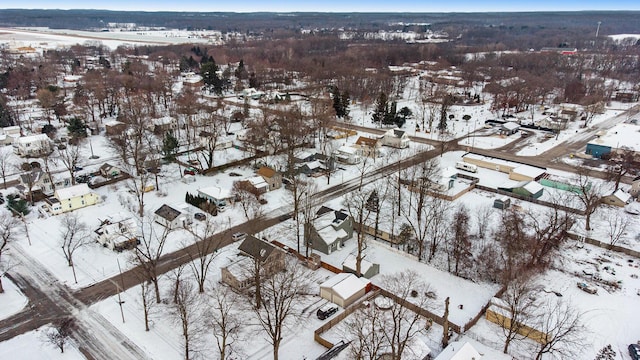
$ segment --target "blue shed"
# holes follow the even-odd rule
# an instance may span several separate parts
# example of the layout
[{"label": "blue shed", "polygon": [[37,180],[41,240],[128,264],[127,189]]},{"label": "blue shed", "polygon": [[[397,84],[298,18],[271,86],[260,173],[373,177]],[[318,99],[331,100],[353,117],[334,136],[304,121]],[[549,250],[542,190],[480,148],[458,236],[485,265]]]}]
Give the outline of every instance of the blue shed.
[{"label": "blue shed", "polygon": [[612,152],[612,148],[609,146],[591,143],[588,143],[586,147],[586,154],[587,154],[591,155],[596,158],[602,158],[602,156],[606,155]]}]

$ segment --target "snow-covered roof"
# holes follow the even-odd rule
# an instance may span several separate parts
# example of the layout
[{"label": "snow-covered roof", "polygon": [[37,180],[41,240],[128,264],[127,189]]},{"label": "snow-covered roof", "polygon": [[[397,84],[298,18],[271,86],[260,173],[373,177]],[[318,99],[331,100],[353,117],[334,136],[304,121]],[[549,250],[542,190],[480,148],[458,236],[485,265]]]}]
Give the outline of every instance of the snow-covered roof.
[{"label": "snow-covered roof", "polygon": [[346,146],[341,146],[338,150],[337,148],[337,152],[349,154],[355,154],[357,153],[357,149],[353,147],[344,145]]},{"label": "snow-covered roof", "polygon": [[254,187],[258,189],[261,188],[268,188],[269,185],[266,182],[262,176],[252,176],[254,177],[247,178],[246,181],[247,181]]},{"label": "snow-covered roof", "polygon": [[535,178],[542,175],[546,172],[546,169],[536,167],[528,165],[522,165],[515,167],[512,172],[533,178]]},{"label": "snow-covered roof", "polygon": [[469,342],[465,342],[461,347],[459,343],[453,343],[443,350],[439,356],[434,360],[481,360],[482,356]]},{"label": "snow-covered roof", "polygon": [[521,126],[517,123],[513,122],[507,122],[503,124],[502,123],[502,127],[508,130],[514,130],[519,128]]},{"label": "snow-covered roof", "polygon": [[540,184],[534,181],[531,181],[522,187],[530,193],[533,194],[535,194],[542,190],[543,190],[543,186]]},{"label": "snow-covered roof", "polygon": [[86,183],[84,183],[73,186],[56,190],[56,197],[58,200],[65,199],[69,199],[84,195],[91,193],[91,190]]},{"label": "snow-covered roof", "polygon": [[632,196],[628,193],[621,189],[619,189],[613,193],[613,196],[617,198],[623,202],[626,203],[630,200]]},{"label": "snow-covered roof", "polygon": [[637,152],[640,152],[640,126],[629,123],[621,123],[609,129],[605,135],[593,140],[588,143],[598,145],[611,147],[613,149],[617,149],[625,146]]},{"label": "snow-covered roof", "polygon": [[363,278],[359,278],[353,274],[349,273],[340,273],[331,278],[320,285],[321,288],[327,288],[332,289],[334,293],[343,299],[347,299],[360,291],[365,288],[369,281]]},{"label": "snow-covered roof", "polygon": [[229,189],[224,189],[218,186],[210,186],[212,187],[207,187],[198,189],[198,192],[215,199],[226,199],[231,197],[231,193]]},{"label": "snow-covered roof", "polygon": [[[347,256],[342,265],[347,268],[355,270],[356,268],[356,256],[352,254],[351,254]],[[364,259],[361,259],[361,268],[360,270],[363,275],[365,273],[374,266],[374,264]]]},{"label": "snow-covered roof", "polygon": [[447,167],[443,169],[442,168],[441,174],[442,178],[450,178],[456,175],[457,175],[458,171],[455,168],[451,167]]},{"label": "snow-covered roof", "polygon": [[48,141],[49,137],[45,134],[35,134],[37,135],[33,135],[21,137],[17,138],[16,141],[18,143],[22,143],[22,144],[35,142]]}]

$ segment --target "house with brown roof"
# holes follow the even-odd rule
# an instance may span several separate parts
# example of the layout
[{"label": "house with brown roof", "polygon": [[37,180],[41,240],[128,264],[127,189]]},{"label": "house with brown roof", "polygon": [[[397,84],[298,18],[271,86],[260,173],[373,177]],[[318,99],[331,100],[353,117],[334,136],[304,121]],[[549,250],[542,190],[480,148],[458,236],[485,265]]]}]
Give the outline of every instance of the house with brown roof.
[{"label": "house with brown roof", "polygon": [[371,157],[372,158],[376,158],[378,154],[379,149],[382,145],[380,140],[375,138],[371,138],[360,136],[356,141],[354,147],[358,148],[363,156]]},{"label": "house with brown roof", "polygon": [[244,241],[239,245],[240,255],[240,259],[221,269],[222,282],[223,281],[237,290],[244,290],[254,284],[254,272],[257,267],[263,276],[270,276],[285,268],[285,260],[286,252],[270,243],[259,239],[252,235],[248,235]]},{"label": "house with brown roof", "polygon": [[256,173],[261,176],[267,183],[269,186],[269,191],[278,189],[282,187],[282,174],[271,168],[266,166],[262,166]]}]

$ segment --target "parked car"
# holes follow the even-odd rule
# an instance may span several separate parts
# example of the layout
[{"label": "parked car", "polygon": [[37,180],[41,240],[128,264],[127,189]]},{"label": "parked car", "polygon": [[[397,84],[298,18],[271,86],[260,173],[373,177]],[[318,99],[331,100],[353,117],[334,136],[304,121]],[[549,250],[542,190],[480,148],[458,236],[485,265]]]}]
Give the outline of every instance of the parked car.
[{"label": "parked car", "polygon": [[317,315],[318,319],[323,320],[325,320],[338,311],[338,307],[333,305],[326,305],[326,306],[317,310]]},{"label": "parked car", "polygon": [[238,241],[246,239],[247,235],[247,234],[242,232],[238,232],[233,234],[232,235],[232,240],[234,241]]},{"label": "parked car", "polygon": [[577,285],[578,288],[588,293],[593,294],[597,294],[597,288],[591,285],[584,282],[578,282]]},{"label": "parked car", "polygon": [[183,170],[183,175],[196,175],[197,171],[196,169],[192,167],[188,167]]},{"label": "parked car", "polygon": [[636,344],[630,344],[628,347],[629,353],[632,359],[635,360],[640,360],[640,345]]},{"label": "parked car", "polygon": [[206,220],[206,215],[203,213],[195,213],[194,216],[195,219],[199,221],[203,221]]}]

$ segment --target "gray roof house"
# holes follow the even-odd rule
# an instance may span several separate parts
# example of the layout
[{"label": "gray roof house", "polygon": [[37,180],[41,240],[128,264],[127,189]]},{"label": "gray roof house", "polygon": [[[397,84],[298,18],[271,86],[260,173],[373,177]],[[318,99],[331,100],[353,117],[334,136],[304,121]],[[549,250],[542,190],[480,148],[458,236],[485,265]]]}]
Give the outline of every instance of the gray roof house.
[{"label": "gray roof house", "polygon": [[170,229],[173,229],[182,225],[184,225],[183,222],[184,218],[179,215],[183,214],[178,210],[171,207],[168,205],[164,204],[154,212],[155,216],[155,221],[160,224]]},{"label": "gray roof house", "polygon": [[327,207],[323,206],[318,211],[314,220],[309,226],[307,233],[309,237],[306,242],[314,249],[328,255],[344,246],[345,241],[352,238],[353,234],[353,222],[351,217],[344,212],[331,209]]},{"label": "gray roof house", "polygon": [[286,252],[270,243],[259,239],[249,234],[244,241],[239,245],[240,255],[244,255],[240,259],[221,269],[221,276],[223,281],[237,290],[242,290],[253,285],[254,280],[252,271],[256,263],[260,264],[260,268],[265,276],[269,276],[284,269]]}]

